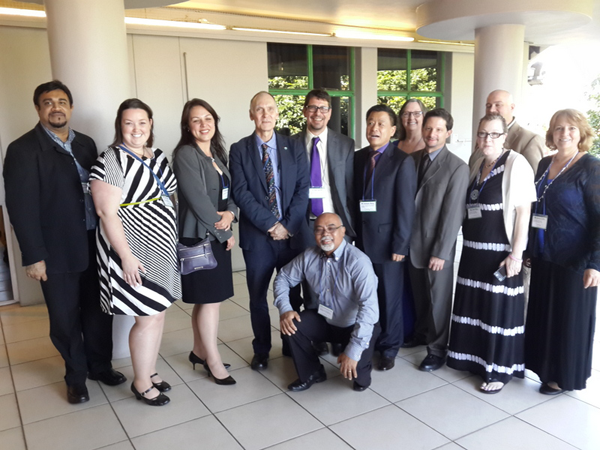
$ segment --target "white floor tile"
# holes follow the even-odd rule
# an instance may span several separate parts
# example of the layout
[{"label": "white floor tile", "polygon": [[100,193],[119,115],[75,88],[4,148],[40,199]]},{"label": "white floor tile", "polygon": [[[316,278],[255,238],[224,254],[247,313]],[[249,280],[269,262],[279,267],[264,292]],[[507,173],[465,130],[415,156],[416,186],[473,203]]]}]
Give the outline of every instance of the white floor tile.
[{"label": "white floor tile", "polygon": [[[229,341],[225,344],[230,348],[238,355],[249,363],[250,363],[254,355],[252,344],[254,338],[251,334],[250,336],[240,339]],[[271,359],[282,356],[282,342],[279,331],[273,330],[271,333],[271,341],[272,347],[269,354]]]},{"label": "white floor tile", "polygon": [[129,440],[128,440],[117,443],[97,449],[98,450],[134,450],[133,446]]},{"label": "white floor tile", "polygon": [[296,438],[295,438],[269,448],[269,450],[297,450],[316,449],[339,450],[345,450],[353,448],[350,446],[328,429],[321,429]]},{"label": "white floor tile", "polygon": [[593,371],[592,377],[587,380],[587,386],[585,390],[567,392],[567,396],[568,395],[583,401],[600,409],[600,372]]},{"label": "white floor tile", "polygon": [[0,344],[0,368],[9,366],[8,353],[7,355],[6,345],[4,344]]},{"label": "white floor tile", "polygon": [[14,393],[14,389],[12,375],[9,367],[0,368],[0,396]]},{"label": "white floor tile", "polygon": [[2,449],[11,450],[26,450],[26,446],[22,427],[18,427],[16,428],[12,428],[4,431],[0,431],[0,443]]},{"label": "white floor tile", "polygon": [[46,358],[50,356],[60,355],[47,335],[46,337],[37,338],[13,343],[7,343],[6,346],[11,365],[14,365]]},{"label": "white floor tile", "polygon": [[191,327],[186,329],[164,333],[163,335],[159,353],[162,357],[166,357],[190,351],[193,344],[193,332]]},{"label": "white floor tile", "polygon": [[10,307],[0,312],[0,321],[2,322],[2,326],[19,324],[34,320],[44,319],[48,319],[48,313],[45,304],[41,305],[22,307],[18,306]]},{"label": "white floor tile", "polygon": [[22,426],[18,407],[16,397],[14,394],[8,394],[6,395],[0,396],[0,431]]},{"label": "white floor tile", "polygon": [[49,319],[39,319],[11,325],[4,325],[3,328],[6,338],[5,339],[6,343],[12,343],[30,339],[45,337],[49,336]]},{"label": "white floor tile", "polygon": [[448,439],[425,425],[410,415],[395,406],[391,405],[332,426],[331,430],[344,440],[353,448],[359,450],[396,450],[400,448],[414,450],[430,450],[438,447],[448,442]]},{"label": "white floor tile", "polygon": [[[397,405],[410,414],[450,439],[454,440],[508,417],[506,413],[467,393],[452,385],[447,385],[397,403]],[[456,406],[460,404],[460,414]]]},{"label": "white floor tile", "polygon": [[218,334],[218,338],[222,341],[226,343],[248,337],[253,336],[252,326],[251,325],[250,316],[248,315],[220,321]]},{"label": "white floor tile", "polygon": [[574,450],[574,447],[562,441],[539,429],[513,417],[507,419],[492,425],[467,436],[457,440],[457,444],[468,450],[479,450],[484,448],[487,450],[504,450],[508,448],[512,450],[528,450],[532,449],[555,450]]},{"label": "white floor tile", "polygon": [[519,414],[516,417],[582,450],[597,450],[600,446],[600,409],[566,395],[562,394],[553,399]]},{"label": "white floor tile", "polygon": [[279,395],[245,405],[216,414],[217,419],[227,428],[241,445],[247,450],[257,450],[292,439],[323,427],[318,421],[283,393]]},{"label": "white floor tile", "polygon": [[220,312],[220,321],[244,316],[250,317],[249,316],[248,306],[246,304],[246,308],[243,307],[231,300],[227,300],[221,303]]},{"label": "white floor tile", "polygon": [[175,308],[171,307],[166,311],[171,311],[166,314],[165,319],[164,333],[191,328],[191,316],[185,311],[179,308]]},{"label": "white floor tile", "polygon": [[65,369],[64,361],[61,356],[55,356],[53,357],[40,359],[30,362],[11,366],[13,374],[13,378],[15,385],[17,391],[33,388],[62,381],[64,381]]}]

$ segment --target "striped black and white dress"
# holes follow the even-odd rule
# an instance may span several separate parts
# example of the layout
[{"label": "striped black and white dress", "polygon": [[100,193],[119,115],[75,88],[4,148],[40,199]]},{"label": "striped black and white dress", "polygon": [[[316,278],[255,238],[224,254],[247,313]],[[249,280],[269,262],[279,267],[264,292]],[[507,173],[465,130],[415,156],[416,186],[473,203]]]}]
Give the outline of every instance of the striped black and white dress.
[{"label": "striped black and white dress", "polygon": [[[103,181],[122,189],[121,206],[117,214],[123,225],[127,241],[132,252],[141,262],[146,270],[145,274],[141,273],[143,284],[135,288],[124,282],[120,258],[111,246],[101,220],[97,235],[97,254],[101,291],[101,305],[104,313],[140,316],[157,314],[170,306],[173,302],[181,297],[181,289],[176,250],[177,237],[175,212],[173,207],[165,204],[161,198],[161,190],[151,172],[139,161],[117,147],[111,147],[101,154],[92,169],[90,179]],[[160,149],[152,149],[155,157],[143,160],[161,180],[170,194],[177,190],[177,182],[165,156]]]},{"label": "striped black and white dress", "polygon": [[[451,332],[447,365],[455,369],[469,371],[482,377],[485,382],[498,381],[506,383],[513,377],[524,378],[524,288],[521,274],[499,281],[493,274],[510,252],[510,244],[504,227],[502,193],[502,181],[505,165],[509,152],[505,152],[489,175],[479,198],[482,214],[480,219],[465,219],[463,226],[463,247],[457,281],[451,326]],[[473,186],[471,185],[467,194],[467,204]],[[475,189],[480,190],[483,181]]]}]

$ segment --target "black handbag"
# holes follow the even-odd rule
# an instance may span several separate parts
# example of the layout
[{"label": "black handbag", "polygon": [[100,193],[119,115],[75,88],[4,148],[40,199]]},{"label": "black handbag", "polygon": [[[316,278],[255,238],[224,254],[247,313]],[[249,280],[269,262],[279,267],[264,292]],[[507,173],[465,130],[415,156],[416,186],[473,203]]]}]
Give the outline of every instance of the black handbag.
[{"label": "black handbag", "polygon": [[193,246],[186,246],[180,243],[177,244],[177,251],[181,274],[186,275],[199,270],[208,270],[216,268],[218,263],[212,251],[210,239],[208,237]]}]

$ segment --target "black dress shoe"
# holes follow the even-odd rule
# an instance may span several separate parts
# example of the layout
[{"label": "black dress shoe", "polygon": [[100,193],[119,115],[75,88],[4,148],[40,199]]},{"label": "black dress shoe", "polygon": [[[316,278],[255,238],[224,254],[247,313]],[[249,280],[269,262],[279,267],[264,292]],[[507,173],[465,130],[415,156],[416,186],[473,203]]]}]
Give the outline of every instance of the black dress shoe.
[{"label": "black dress shoe", "polygon": [[121,373],[111,368],[111,369],[101,372],[94,374],[90,373],[88,377],[89,379],[94,380],[100,381],[105,384],[111,386],[116,386],[123,383],[127,381],[127,378]]},{"label": "black dress shoe", "polygon": [[344,348],[341,343],[332,343],[331,346],[331,353],[332,355],[337,357],[338,356],[343,352]]},{"label": "black dress shoe", "polygon": [[87,388],[84,384],[76,384],[67,387],[67,396],[68,402],[72,404],[76,404],[83,403],[89,401],[89,394]]},{"label": "black dress shoe", "polygon": [[162,406],[167,404],[170,402],[170,398],[165,395],[161,392],[157,397],[151,398],[147,398],[146,394],[150,392],[151,390],[156,389],[153,385],[148,389],[142,393],[138,392],[133,383],[131,385],[131,390],[134,394],[137,400],[143,400],[147,404],[151,406]]},{"label": "black dress shoe", "polygon": [[419,367],[420,370],[429,372],[437,370],[443,366],[445,362],[445,357],[442,357],[431,354],[424,358]]},{"label": "black dress shoe", "polygon": [[[205,362],[206,361],[196,355],[195,355],[192,350],[189,355],[189,360],[193,365],[193,370],[195,370],[195,365],[197,364],[204,365]],[[226,363],[223,364],[226,369],[230,368],[230,364]]]},{"label": "black dress shoe", "polygon": [[401,348],[413,348],[419,346],[424,345],[427,343],[423,340],[415,337],[412,337],[404,342],[401,346]]},{"label": "black dress shoe", "polygon": [[353,383],[353,390],[359,392],[361,392],[367,389],[369,387],[367,386],[363,386],[359,384],[355,381]]},{"label": "black dress shoe", "polygon": [[212,376],[214,380],[217,385],[232,385],[236,384],[236,383],[235,379],[231,376],[229,376],[225,378],[220,379],[215,377],[212,373],[209,367],[207,362],[205,362],[203,366],[204,366],[204,369],[208,372],[209,378]]},{"label": "black dress shoe", "polygon": [[546,395],[557,395],[564,392],[566,391],[563,389],[558,389],[552,388],[548,383],[544,383],[540,386],[539,391],[540,393]]},{"label": "black dress shoe", "polygon": [[379,361],[378,366],[378,370],[383,371],[391,370],[395,365],[395,358],[388,357],[382,356]]},{"label": "black dress shoe", "polygon": [[319,356],[323,356],[329,353],[329,351],[328,346],[326,342],[322,342],[320,343],[313,343],[313,347],[315,351],[315,353]]},{"label": "black dress shoe", "polygon": [[[171,385],[165,381],[160,381],[162,382],[152,382],[153,386],[161,392],[166,392],[171,390]],[[158,373],[151,375],[151,379],[158,376]]]},{"label": "black dress shoe", "polygon": [[251,369],[257,371],[266,369],[268,366],[268,355],[260,354],[255,354],[252,359],[251,364]]},{"label": "black dress shoe", "polygon": [[296,380],[288,386],[289,391],[298,392],[303,391],[309,389],[313,384],[322,382],[327,380],[327,376],[322,365],[321,368],[307,379],[307,380],[303,382],[299,379]]}]

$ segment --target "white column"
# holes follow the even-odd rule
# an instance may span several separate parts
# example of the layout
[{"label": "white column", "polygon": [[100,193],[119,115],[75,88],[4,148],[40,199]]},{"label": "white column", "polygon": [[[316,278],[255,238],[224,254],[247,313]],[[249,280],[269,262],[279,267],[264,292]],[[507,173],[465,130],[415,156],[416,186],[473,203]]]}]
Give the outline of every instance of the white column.
[{"label": "white column", "polygon": [[[104,150],[114,137],[114,122],[119,104],[131,95],[124,8],[123,0],[44,0],[47,17],[47,29],[53,78],[60,80],[68,86],[74,96],[73,104],[74,108],[71,123],[73,128],[93,138],[100,152]],[[128,335],[134,319],[126,316],[116,316],[113,325],[113,359],[129,357]]]},{"label": "white column", "polygon": [[355,66],[356,70],[355,93],[356,106],[355,131],[355,138],[356,148],[359,149],[369,144],[366,138],[366,123],[365,116],[369,108],[377,104],[377,49],[373,47],[363,47],[355,49]]},{"label": "white column", "polygon": [[502,89],[512,93],[515,99],[519,99],[521,95],[524,58],[523,54],[525,33],[525,25],[492,25],[475,30],[474,87],[473,130],[476,130],[479,120],[485,113],[485,104],[488,94],[493,90]]},{"label": "white column", "polygon": [[124,0],[44,0],[47,17],[47,28],[53,77],[65,83],[72,92],[74,99],[74,109],[71,123],[73,128],[92,137],[101,151],[112,142],[114,135],[114,120],[118,106],[124,100],[130,97],[130,81],[127,48],[126,27],[124,21]]}]

